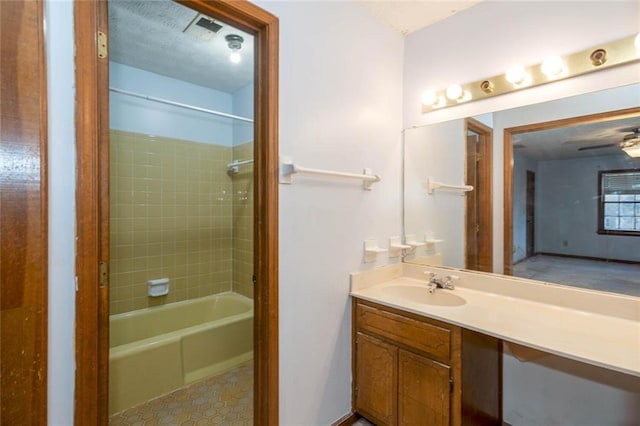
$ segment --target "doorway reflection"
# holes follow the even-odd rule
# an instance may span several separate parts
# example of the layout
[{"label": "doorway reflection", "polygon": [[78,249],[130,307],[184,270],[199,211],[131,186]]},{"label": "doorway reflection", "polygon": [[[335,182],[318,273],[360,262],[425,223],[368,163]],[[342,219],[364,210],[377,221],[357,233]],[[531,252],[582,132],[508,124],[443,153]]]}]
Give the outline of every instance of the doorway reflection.
[{"label": "doorway reflection", "polygon": [[253,97],[254,91],[253,36],[171,1],[114,1],[109,3],[110,113],[110,378],[109,383],[111,424],[132,424],[138,421],[166,420],[173,424],[199,419],[221,423],[252,424],[253,388],[253,191]]}]

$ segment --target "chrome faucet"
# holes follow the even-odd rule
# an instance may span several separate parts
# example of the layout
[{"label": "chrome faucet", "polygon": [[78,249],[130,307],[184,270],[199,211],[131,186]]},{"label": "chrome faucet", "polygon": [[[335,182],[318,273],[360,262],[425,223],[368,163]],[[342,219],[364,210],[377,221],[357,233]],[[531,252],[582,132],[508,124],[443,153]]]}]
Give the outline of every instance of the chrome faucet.
[{"label": "chrome faucet", "polygon": [[427,286],[429,293],[433,293],[438,288],[453,290],[455,287],[452,281],[459,279],[459,277],[454,275],[448,275],[443,278],[438,278],[434,272],[425,271],[424,274],[430,276]]}]

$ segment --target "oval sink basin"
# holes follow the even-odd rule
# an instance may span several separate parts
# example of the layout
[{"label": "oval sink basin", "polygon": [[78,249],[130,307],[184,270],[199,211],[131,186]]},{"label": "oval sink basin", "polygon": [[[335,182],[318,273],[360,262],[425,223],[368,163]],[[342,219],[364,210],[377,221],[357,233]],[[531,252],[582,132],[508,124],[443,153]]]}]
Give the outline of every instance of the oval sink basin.
[{"label": "oval sink basin", "polygon": [[382,289],[383,293],[405,299],[410,302],[441,306],[447,306],[451,307],[464,305],[466,303],[465,299],[453,293],[452,290],[442,289],[436,289],[433,293],[429,293],[426,287],[402,285],[395,286],[390,286]]}]

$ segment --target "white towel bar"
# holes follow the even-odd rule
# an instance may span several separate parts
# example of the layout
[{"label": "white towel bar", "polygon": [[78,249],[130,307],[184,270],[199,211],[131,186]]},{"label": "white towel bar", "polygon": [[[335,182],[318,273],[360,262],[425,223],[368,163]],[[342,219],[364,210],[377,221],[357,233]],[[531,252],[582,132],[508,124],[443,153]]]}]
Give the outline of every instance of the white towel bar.
[{"label": "white towel bar", "polygon": [[363,180],[363,188],[366,190],[371,190],[372,184],[380,181],[381,180],[380,176],[373,174],[371,169],[364,168],[364,174],[356,174],[317,169],[303,167],[293,163],[290,158],[282,157],[280,163],[280,183],[285,184],[293,184],[292,177],[295,174],[301,174],[319,176],[334,177]]},{"label": "white towel bar", "polygon": [[427,179],[427,190],[430,195],[437,189],[443,189],[459,191],[467,192],[472,191],[475,187],[468,185],[453,185],[441,183],[434,180],[430,176]]}]

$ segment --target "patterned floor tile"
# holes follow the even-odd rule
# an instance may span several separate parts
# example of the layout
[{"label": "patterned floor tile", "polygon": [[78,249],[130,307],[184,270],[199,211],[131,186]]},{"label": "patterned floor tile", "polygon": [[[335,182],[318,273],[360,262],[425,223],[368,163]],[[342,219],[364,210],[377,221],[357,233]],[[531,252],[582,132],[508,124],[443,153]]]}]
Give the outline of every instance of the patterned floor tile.
[{"label": "patterned floor tile", "polygon": [[249,426],[253,424],[253,362],[250,361],[223,374],[209,378],[116,414],[111,417],[109,423],[112,426],[193,425],[245,425]]}]

